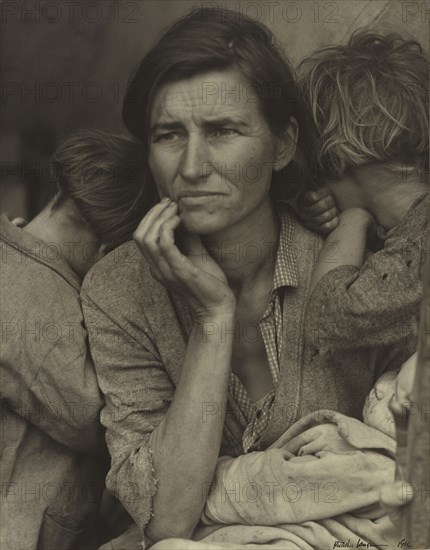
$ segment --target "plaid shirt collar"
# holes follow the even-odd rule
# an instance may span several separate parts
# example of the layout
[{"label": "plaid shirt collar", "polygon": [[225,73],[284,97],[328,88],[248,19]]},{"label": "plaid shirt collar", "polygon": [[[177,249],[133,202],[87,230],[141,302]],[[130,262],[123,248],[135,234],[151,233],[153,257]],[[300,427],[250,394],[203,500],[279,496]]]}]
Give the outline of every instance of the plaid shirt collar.
[{"label": "plaid shirt collar", "polygon": [[299,285],[296,256],[293,247],[293,233],[294,229],[293,222],[289,213],[286,208],[279,207],[277,210],[280,223],[280,235],[276,258],[272,293],[285,286],[289,286],[297,288]]}]

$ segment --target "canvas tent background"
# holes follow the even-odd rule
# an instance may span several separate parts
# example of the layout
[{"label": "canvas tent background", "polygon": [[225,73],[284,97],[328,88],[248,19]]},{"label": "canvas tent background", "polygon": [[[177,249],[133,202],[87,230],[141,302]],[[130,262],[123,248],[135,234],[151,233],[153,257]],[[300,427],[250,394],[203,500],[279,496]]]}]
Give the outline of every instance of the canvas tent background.
[{"label": "canvas tent background", "polygon": [[[367,26],[379,32],[395,31],[417,39],[428,51],[429,37],[430,5],[429,1],[375,0],[344,0],[250,1],[226,0],[219,2],[180,0],[106,0],[71,2],[67,0],[40,0],[36,2],[8,0],[0,5],[1,26],[0,45],[2,87],[0,141],[0,175],[2,207],[9,215],[30,218],[40,210],[47,197],[44,169],[60,138],[83,126],[93,126],[112,131],[124,131],[121,116],[121,102],[129,75],[162,30],[190,8],[215,5],[241,11],[264,22],[276,33],[292,63],[296,64],[311,51],[326,44],[345,42],[355,29]],[[414,548],[429,548],[429,502],[428,491],[430,484],[429,456],[430,328],[430,236],[427,246],[427,266],[424,272],[426,292],[421,315],[420,362],[414,398],[418,413],[410,416],[406,480],[414,482],[417,492],[415,500],[403,510],[404,533]]]},{"label": "canvas tent background", "polygon": [[0,142],[2,209],[13,216],[33,217],[46,201],[46,166],[59,138],[84,125],[122,132],[121,103],[128,78],[133,68],[164,28],[192,7],[217,6],[238,10],[265,23],[274,31],[294,65],[314,49],[329,43],[342,43],[359,27],[368,26],[380,32],[397,31],[417,39],[427,48],[429,40],[429,2],[395,0],[306,0],[250,1],[228,0],[224,1],[188,0],[107,0],[71,2],[67,0],[44,0],[24,2],[9,0],[1,5],[1,27],[0,44],[2,87]]}]

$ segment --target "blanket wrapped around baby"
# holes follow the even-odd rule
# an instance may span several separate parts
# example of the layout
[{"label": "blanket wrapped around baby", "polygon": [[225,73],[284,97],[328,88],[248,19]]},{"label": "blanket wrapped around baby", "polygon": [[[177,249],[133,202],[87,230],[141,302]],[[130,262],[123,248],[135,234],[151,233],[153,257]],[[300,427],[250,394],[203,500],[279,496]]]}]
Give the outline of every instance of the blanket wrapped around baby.
[{"label": "blanket wrapped around baby", "polygon": [[304,417],[287,430],[274,444],[264,451],[251,453],[235,458],[223,457],[219,459],[213,482],[207,490],[207,501],[200,523],[195,531],[192,542],[181,539],[167,539],[152,546],[154,550],[172,549],[248,548],[321,549],[369,547],[394,548],[400,542],[393,539],[392,524],[380,507],[378,497],[380,486],[394,479],[396,441],[382,432],[355,419],[330,410],[318,410]]}]

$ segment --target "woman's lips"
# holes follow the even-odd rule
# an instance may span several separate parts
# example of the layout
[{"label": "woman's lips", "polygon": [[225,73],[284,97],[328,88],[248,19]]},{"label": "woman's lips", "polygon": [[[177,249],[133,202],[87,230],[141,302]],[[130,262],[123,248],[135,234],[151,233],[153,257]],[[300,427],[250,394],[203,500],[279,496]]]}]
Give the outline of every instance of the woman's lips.
[{"label": "woman's lips", "polygon": [[193,194],[180,196],[178,200],[179,203],[187,205],[200,205],[215,199],[221,196],[221,193],[201,193],[197,194]]}]

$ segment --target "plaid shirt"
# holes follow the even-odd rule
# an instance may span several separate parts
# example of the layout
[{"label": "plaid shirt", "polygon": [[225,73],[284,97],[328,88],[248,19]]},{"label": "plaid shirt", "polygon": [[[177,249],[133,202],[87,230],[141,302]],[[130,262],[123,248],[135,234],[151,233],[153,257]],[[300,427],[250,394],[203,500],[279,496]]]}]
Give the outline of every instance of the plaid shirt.
[{"label": "plaid shirt", "polygon": [[282,291],[285,286],[298,287],[298,278],[296,260],[290,245],[292,239],[293,223],[286,212],[280,210],[279,213],[281,225],[280,230],[280,237],[275,266],[274,278],[269,303],[259,323],[260,328],[266,351],[274,387],[268,394],[255,403],[251,399],[245,387],[234,373],[230,374],[228,397],[229,407],[243,429],[242,445],[245,453],[252,450],[253,446],[257,443],[264,431],[270,419],[272,406],[274,400],[280,369],[280,352],[282,348],[283,330],[282,299]]}]

